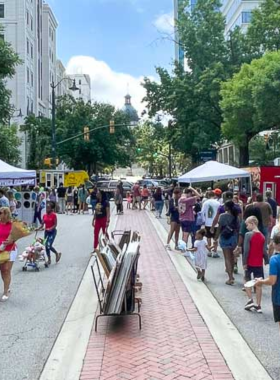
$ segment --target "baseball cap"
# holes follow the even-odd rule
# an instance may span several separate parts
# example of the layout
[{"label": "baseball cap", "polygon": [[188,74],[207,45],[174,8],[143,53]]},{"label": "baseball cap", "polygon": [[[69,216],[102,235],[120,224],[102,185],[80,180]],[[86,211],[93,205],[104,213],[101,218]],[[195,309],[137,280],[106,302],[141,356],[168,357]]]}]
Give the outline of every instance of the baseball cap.
[{"label": "baseball cap", "polygon": [[221,195],[222,194],[222,190],[218,188],[216,189],[213,190],[213,191],[215,195]]}]

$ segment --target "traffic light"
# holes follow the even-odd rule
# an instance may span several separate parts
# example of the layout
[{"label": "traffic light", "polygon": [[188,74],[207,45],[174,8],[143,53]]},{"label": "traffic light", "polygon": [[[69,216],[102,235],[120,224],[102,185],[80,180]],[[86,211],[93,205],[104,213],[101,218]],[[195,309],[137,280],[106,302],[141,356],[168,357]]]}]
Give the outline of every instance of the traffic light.
[{"label": "traffic light", "polygon": [[44,159],[44,165],[49,166],[51,166],[51,158],[48,158]]},{"label": "traffic light", "polygon": [[115,132],[115,124],[114,120],[110,120],[110,134],[114,134]]},{"label": "traffic light", "polygon": [[84,139],[85,141],[89,141],[90,139],[89,127],[84,127]]}]

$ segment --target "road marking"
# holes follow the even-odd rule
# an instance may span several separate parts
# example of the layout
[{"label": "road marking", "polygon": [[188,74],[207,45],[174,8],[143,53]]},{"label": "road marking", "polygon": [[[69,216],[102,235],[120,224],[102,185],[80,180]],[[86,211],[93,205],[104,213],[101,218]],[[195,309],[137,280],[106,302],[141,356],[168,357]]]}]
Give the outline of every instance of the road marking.
[{"label": "road marking", "polygon": [[[65,320],[40,377],[40,380],[79,380],[93,324],[95,315],[98,305],[98,301],[93,282],[91,270],[91,260],[90,260],[82,279],[76,295]],[[112,211],[111,220],[111,231],[114,231],[117,221],[117,216]]]},{"label": "road marking", "polygon": [[[202,283],[197,281],[195,272],[193,268],[183,256],[173,251],[167,250],[169,256],[194,301],[197,308],[221,352],[235,379],[236,380],[271,380],[272,379],[248,345],[242,336],[226,314],[208,288]],[[155,228],[163,244],[166,244],[168,233],[159,221],[148,211],[146,212]]]}]

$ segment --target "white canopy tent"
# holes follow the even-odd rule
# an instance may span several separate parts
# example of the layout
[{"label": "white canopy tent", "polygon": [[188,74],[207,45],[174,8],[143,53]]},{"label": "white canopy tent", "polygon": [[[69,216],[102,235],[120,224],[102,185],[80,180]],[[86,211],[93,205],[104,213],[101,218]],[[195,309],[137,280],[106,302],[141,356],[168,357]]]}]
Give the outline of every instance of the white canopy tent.
[{"label": "white canopy tent", "polygon": [[1,160],[0,161],[0,187],[3,186],[12,186],[31,185],[35,185],[36,179],[36,171],[34,170],[27,170],[14,167],[8,164]]},{"label": "white canopy tent", "polygon": [[183,175],[178,179],[179,183],[192,183],[214,181],[226,179],[231,179],[240,178],[251,177],[250,173],[244,170],[231,166],[227,165],[214,161],[209,161],[204,164],[194,169]]}]

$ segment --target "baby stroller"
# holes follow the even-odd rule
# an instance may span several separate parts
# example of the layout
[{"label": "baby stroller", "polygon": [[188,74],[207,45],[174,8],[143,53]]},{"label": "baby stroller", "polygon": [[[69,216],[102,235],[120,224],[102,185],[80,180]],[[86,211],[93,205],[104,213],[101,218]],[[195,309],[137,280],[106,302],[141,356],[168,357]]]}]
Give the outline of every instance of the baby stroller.
[{"label": "baby stroller", "polygon": [[32,268],[36,271],[40,271],[40,264],[43,263],[46,269],[47,267],[48,269],[47,257],[45,247],[45,240],[41,238],[37,238],[37,234],[36,232],[35,238],[31,245],[28,247],[26,247],[25,251],[19,256],[19,260],[23,262],[24,262],[24,264],[22,268],[22,271],[27,271],[28,267]]}]

